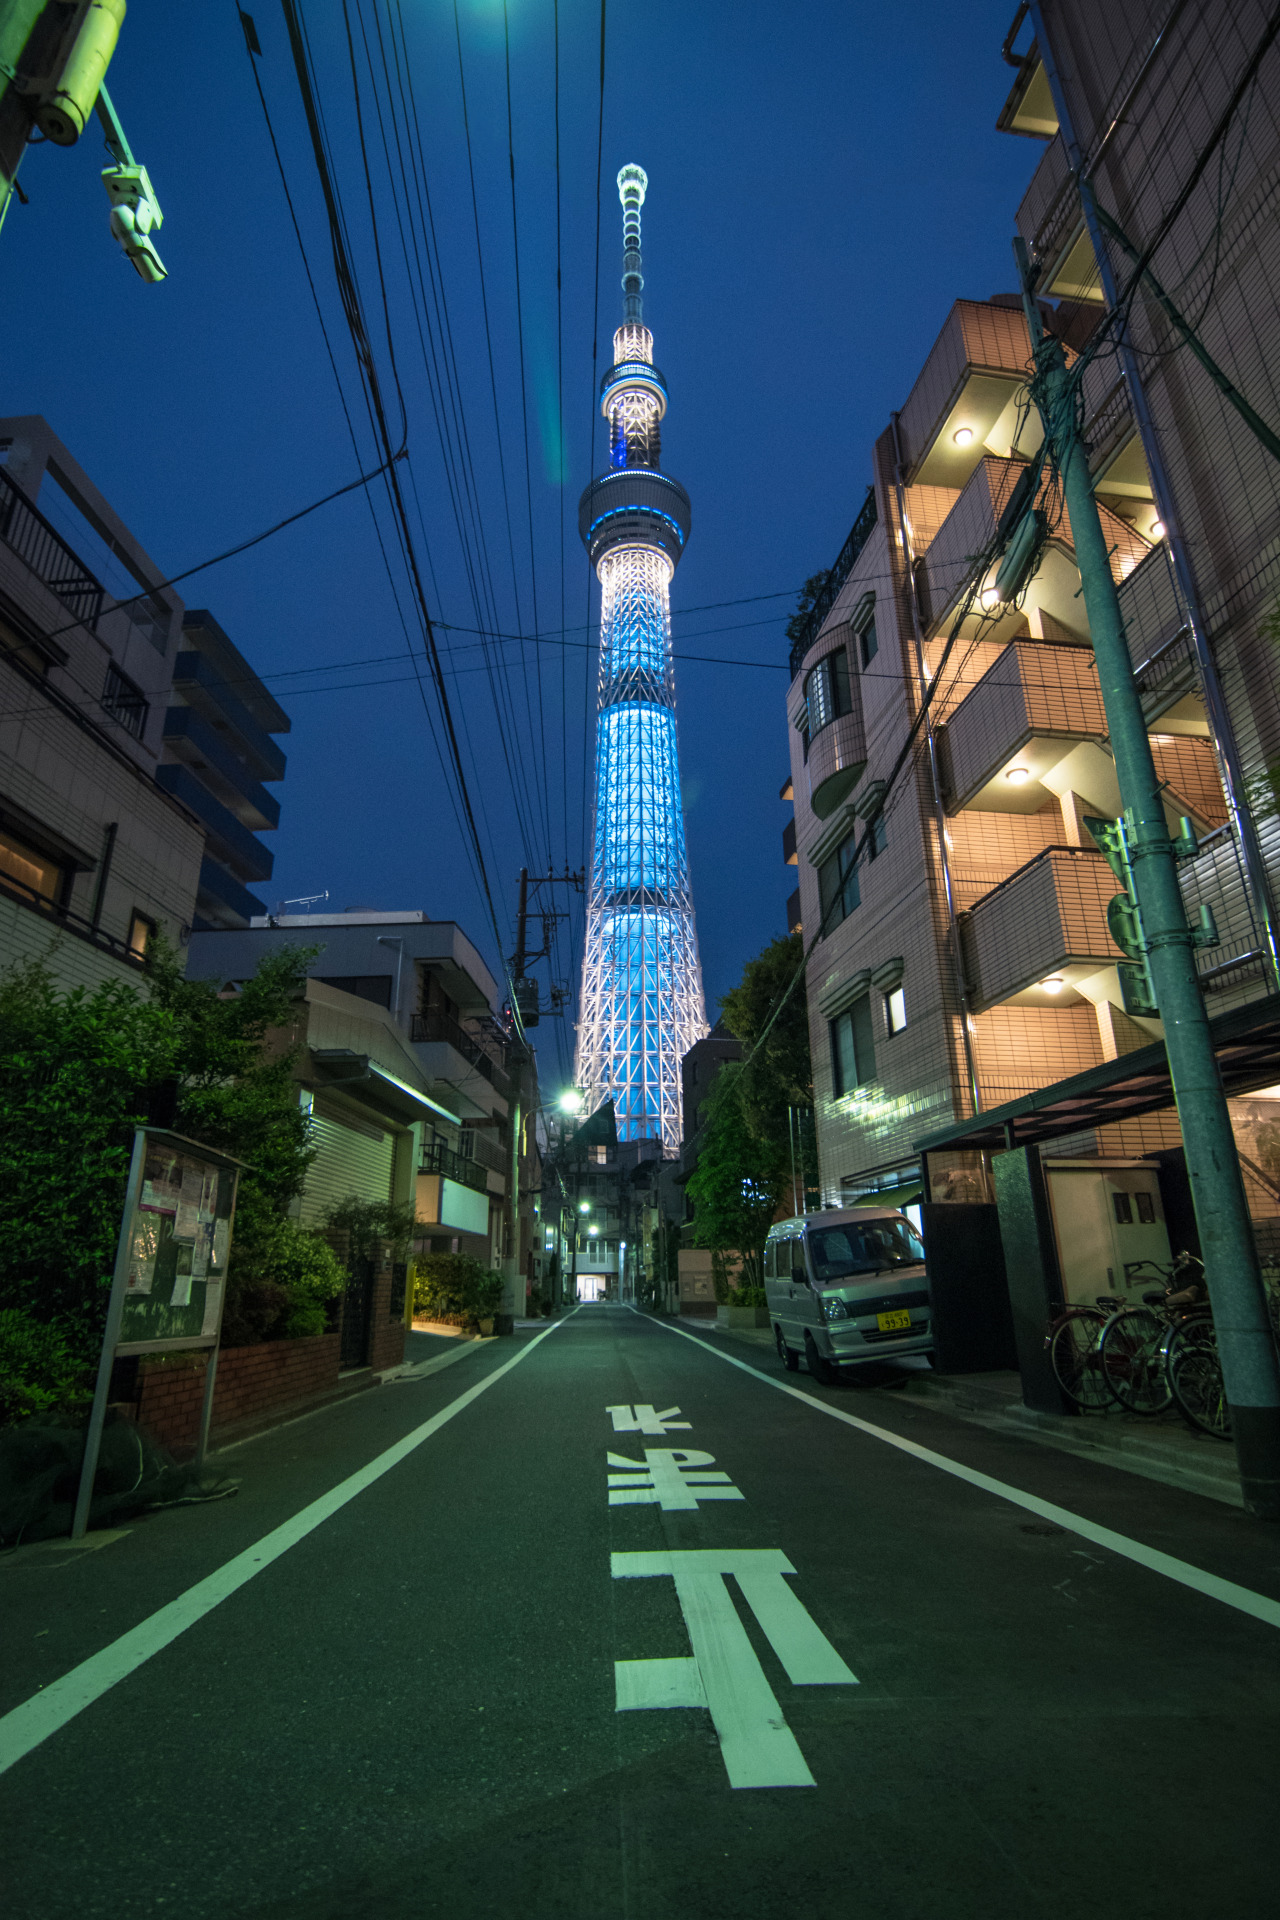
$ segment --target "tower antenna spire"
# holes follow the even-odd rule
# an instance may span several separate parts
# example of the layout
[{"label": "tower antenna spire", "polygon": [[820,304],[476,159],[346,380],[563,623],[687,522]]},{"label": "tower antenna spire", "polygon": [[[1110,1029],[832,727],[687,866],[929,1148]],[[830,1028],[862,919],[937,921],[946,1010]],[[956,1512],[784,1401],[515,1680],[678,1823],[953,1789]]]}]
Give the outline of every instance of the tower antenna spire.
[{"label": "tower antenna spire", "polygon": [[641,251],[641,210],[648,185],[647,175],[639,165],[627,164],[617,174],[617,185],[623,210],[624,269],[621,283],[624,295],[624,322],[639,325],[642,321],[642,298],[643,282]]}]

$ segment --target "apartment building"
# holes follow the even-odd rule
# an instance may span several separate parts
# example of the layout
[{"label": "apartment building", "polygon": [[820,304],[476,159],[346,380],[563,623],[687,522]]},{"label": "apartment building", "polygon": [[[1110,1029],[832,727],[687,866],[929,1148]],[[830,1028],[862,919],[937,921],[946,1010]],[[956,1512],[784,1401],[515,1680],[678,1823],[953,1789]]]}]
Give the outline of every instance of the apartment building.
[{"label": "apartment building", "polygon": [[241,927],[266,914],[267,906],[248,889],[272,876],[273,856],[257,835],[279,825],[279,800],[266,789],[284,777],[286,759],[273,736],[290,731],[290,720],[209,611],[195,610],[184,613],[169,705],[165,715],[158,783],[201,821],[206,833],[193,925],[197,931]]},{"label": "apartment building", "polygon": [[[956,301],[915,382],[869,454],[872,488],[793,654],[788,714],[803,925],[819,937],[807,971],[823,1200],[992,1200],[994,1156],[1024,1148],[1059,1176],[1095,1168],[1115,1189],[1114,1220],[1159,1227],[1162,1247],[1194,1239],[1159,1021],[1126,1011],[1106,909],[1118,886],[1086,823],[1121,811],[1067,516],[1049,481],[1031,502],[1024,483],[1041,438],[1025,392],[1031,349],[1019,295]],[[1280,420],[1274,373],[1278,55],[1268,54],[1233,126],[1224,169],[1210,167],[1184,202],[1183,188],[1224,114],[1267,24],[1255,5],[1185,6],[1163,34],[1165,8],[1051,0],[1019,10],[1004,49],[1016,75],[1000,126],[1044,144],[1015,224],[1029,246],[1043,322],[1082,364],[1084,436],[1171,832],[1188,819],[1199,849],[1179,870],[1190,920],[1210,908],[1218,936],[1197,953],[1263,1258],[1271,1259],[1279,1214],[1280,1049],[1273,907],[1280,857],[1274,769],[1280,762],[1277,654],[1269,631],[1280,597],[1280,471],[1145,282],[1130,307],[1130,352],[1100,331],[1126,281],[1126,247],[1101,233],[1076,184],[1084,165],[1100,204],[1140,250],[1170,221],[1153,263],[1213,358],[1265,419]],[[994,583],[1011,524],[1028,504],[1041,508],[1043,536],[1030,584],[1006,602]]]},{"label": "apartment building", "polygon": [[93,987],[108,978],[137,980],[148,941],[158,927],[180,947],[194,922],[206,831],[194,811],[156,784],[183,615],[183,602],[161,584],[164,576],[44,419],[26,415],[0,420],[0,966],[40,958],[62,988]]},{"label": "apartment building", "polygon": [[[317,1153],[301,1200],[302,1218],[310,1224],[345,1196],[415,1203],[421,1252],[466,1252],[512,1277],[511,1312],[524,1312],[524,1288],[538,1277],[540,1166],[534,1124],[538,1103],[536,1061],[499,1019],[500,988],[477,950],[457,924],[414,912],[356,912],[258,917],[246,929],[207,929],[191,935],[188,974],[231,983],[251,976],[263,956],[284,947],[315,948],[297,1032],[299,1097],[311,1116]],[[517,1200],[513,1238],[511,1200]]]}]

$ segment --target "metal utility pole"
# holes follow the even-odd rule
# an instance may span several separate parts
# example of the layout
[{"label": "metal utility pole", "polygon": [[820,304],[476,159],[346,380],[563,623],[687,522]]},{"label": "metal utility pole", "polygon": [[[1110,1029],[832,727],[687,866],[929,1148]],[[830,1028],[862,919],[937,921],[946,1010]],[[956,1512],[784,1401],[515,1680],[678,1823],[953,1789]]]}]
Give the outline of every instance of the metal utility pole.
[{"label": "metal utility pole", "polygon": [[1280,1378],[1234,1138],[1194,961],[1195,934],[1188,923],[1141,703],[1136,684],[1061,342],[1044,333],[1039,306],[1033,296],[1025,242],[1014,243],[1035,366],[1031,390],[1059,468],[1122,803],[1124,836],[1137,899],[1139,942],[1165,1032],[1165,1045],[1183,1139],[1246,1509],[1259,1518],[1280,1519]]}]

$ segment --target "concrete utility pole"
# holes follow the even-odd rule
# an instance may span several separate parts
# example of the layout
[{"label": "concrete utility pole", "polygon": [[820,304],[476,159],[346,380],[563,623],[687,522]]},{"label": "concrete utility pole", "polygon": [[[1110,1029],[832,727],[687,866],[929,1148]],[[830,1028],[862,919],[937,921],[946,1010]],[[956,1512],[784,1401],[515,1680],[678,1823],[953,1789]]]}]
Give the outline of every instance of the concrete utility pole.
[{"label": "concrete utility pole", "polygon": [[1165,1033],[1165,1045],[1183,1138],[1245,1504],[1256,1517],[1280,1520],[1280,1378],[1234,1138],[1194,961],[1195,935],[1188,922],[1177,876],[1175,858],[1094,493],[1061,341],[1044,333],[1040,309],[1032,293],[1026,246],[1020,238],[1014,244],[1035,365],[1031,390],[1059,468],[1124,813],[1123,824],[1140,917],[1139,939]]}]

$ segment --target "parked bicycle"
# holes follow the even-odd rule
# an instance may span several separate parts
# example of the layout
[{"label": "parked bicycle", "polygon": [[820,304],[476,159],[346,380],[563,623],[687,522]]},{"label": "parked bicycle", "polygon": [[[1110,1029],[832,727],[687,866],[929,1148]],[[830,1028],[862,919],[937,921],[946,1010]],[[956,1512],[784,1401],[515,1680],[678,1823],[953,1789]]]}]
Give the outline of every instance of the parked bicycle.
[{"label": "parked bicycle", "polygon": [[1130,1273],[1147,1266],[1164,1281],[1162,1288],[1144,1293],[1141,1305],[1123,1305],[1111,1314],[1098,1337],[1099,1367],[1111,1397],[1125,1410],[1140,1415],[1155,1415],[1174,1405],[1191,1427],[1220,1438],[1230,1438],[1230,1415],[1223,1389],[1212,1316],[1209,1310],[1202,1262],[1184,1250],[1167,1269],[1152,1260],[1135,1263]]}]

